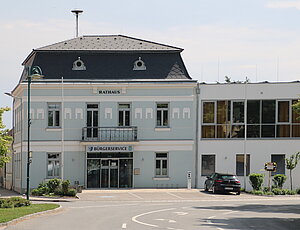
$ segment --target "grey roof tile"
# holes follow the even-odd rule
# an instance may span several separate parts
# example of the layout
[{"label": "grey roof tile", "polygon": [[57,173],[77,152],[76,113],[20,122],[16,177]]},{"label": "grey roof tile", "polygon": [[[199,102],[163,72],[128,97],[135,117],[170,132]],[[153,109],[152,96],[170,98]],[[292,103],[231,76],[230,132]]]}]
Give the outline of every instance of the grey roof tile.
[{"label": "grey roof tile", "polygon": [[112,52],[119,51],[178,51],[182,51],[182,49],[175,47],[153,42],[139,39],[126,36],[122,35],[107,35],[105,36],[84,36],[64,41],[36,49],[38,51],[76,51],[74,50],[81,51],[114,51]]}]

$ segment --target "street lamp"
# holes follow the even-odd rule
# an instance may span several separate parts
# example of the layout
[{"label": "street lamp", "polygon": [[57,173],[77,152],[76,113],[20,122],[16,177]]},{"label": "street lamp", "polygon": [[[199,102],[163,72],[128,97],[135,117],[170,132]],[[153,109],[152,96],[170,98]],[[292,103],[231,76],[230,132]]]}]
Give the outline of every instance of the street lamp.
[{"label": "street lamp", "polygon": [[28,140],[27,149],[27,185],[26,196],[27,200],[29,200],[30,188],[29,184],[30,180],[30,166],[31,160],[30,141],[30,127],[31,123],[30,112],[30,87],[32,80],[37,79],[43,78],[41,68],[37,66],[32,66],[34,67],[28,67],[28,75],[27,79],[28,83],[28,90],[27,95],[28,99],[27,114],[27,119],[28,119],[27,123],[28,127],[27,131],[28,131],[27,135]]},{"label": "street lamp", "polygon": [[[23,122],[23,101],[22,97],[18,97],[13,95],[10,93],[7,92],[5,93],[4,94],[11,97],[15,100],[16,99],[20,100],[21,108],[21,115],[20,113],[21,118],[20,131],[21,135],[20,133],[20,137],[21,147],[20,145],[21,151],[20,149],[21,153],[21,156],[23,152]],[[14,159],[14,155],[12,155],[13,168],[13,172],[14,172],[15,164]],[[12,178],[13,182],[13,186],[15,186],[15,181],[14,176],[15,178],[14,173]],[[15,116],[13,116],[13,124],[15,124]],[[14,105],[13,107],[13,113],[14,111]],[[21,158],[21,163],[22,161],[22,157]],[[22,166],[22,163],[21,164]],[[22,170],[21,171],[22,173]]]}]

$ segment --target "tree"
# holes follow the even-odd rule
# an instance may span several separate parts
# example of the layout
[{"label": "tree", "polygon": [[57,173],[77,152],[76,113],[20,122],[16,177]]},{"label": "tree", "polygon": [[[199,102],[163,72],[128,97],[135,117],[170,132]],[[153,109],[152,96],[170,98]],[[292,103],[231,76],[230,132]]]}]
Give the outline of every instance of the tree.
[{"label": "tree", "polygon": [[292,105],[293,112],[294,110],[297,115],[298,115],[296,119],[299,120],[300,118],[300,99]]},{"label": "tree", "polygon": [[300,152],[297,153],[292,155],[291,154],[290,158],[287,158],[285,159],[286,163],[286,167],[290,172],[290,179],[291,191],[292,189],[292,170],[297,166],[298,162],[298,161],[300,158]]},{"label": "tree", "polygon": [[12,139],[12,137],[8,134],[9,130],[4,128],[6,127],[3,123],[3,113],[10,110],[10,108],[6,107],[2,108],[0,108],[0,168],[2,168],[6,162],[7,164],[11,158],[6,155],[10,152],[10,147]]}]

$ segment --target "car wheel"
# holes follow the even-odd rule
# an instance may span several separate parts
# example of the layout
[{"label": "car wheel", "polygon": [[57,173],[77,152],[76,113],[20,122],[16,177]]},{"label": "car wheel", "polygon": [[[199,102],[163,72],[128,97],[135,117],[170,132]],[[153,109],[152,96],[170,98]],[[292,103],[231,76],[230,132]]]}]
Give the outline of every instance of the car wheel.
[{"label": "car wheel", "polygon": [[207,193],[208,190],[207,185],[205,185],[205,190]]},{"label": "car wheel", "polygon": [[236,195],[240,195],[240,191],[239,190],[236,194]]}]

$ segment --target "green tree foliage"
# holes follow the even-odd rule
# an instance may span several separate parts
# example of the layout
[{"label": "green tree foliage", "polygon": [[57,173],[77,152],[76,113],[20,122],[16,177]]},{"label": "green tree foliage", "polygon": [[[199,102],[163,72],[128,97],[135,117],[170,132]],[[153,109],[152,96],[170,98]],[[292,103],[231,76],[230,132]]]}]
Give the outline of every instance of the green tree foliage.
[{"label": "green tree foliage", "polygon": [[300,120],[300,99],[292,105],[293,112],[294,110],[297,114],[298,115],[297,120]]},{"label": "green tree foliage", "polygon": [[10,110],[10,108],[6,107],[2,108],[0,108],[0,168],[2,168],[3,167],[5,163],[9,162],[10,158],[6,155],[10,152],[10,147],[12,139],[12,137],[8,135],[9,130],[4,128],[6,127],[3,123],[3,113]]},{"label": "green tree foliage", "polygon": [[300,152],[297,153],[292,155],[288,158],[284,159],[286,160],[286,167],[290,172],[290,181],[291,191],[292,189],[292,170],[297,166],[298,162],[298,161],[300,158]]}]

